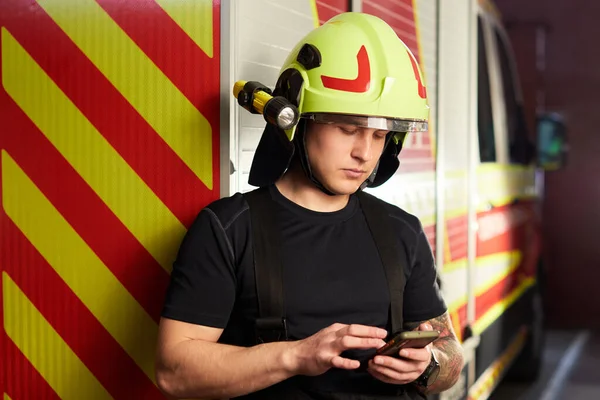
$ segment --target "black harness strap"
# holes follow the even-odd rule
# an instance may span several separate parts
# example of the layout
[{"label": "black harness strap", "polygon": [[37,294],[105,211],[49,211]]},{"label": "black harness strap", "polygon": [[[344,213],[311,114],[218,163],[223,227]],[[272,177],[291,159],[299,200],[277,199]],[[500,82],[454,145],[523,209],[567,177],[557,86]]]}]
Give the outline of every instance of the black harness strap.
[{"label": "black harness strap", "polygon": [[378,251],[385,270],[391,301],[390,314],[392,329],[392,333],[400,332],[403,328],[403,294],[405,282],[404,270],[403,266],[408,259],[403,245],[396,240],[397,236],[393,230],[389,220],[390,216],[387,212],[383,201],[360,190],[357,194],[359,201]]},{"label": "black harness strap", "polygon": [[[250,210],[254,258],[255,279],[258,302],[258,316],[255,327],[257,343],[264,343],[287,340],[288,336],[283,297],[283,263],[281,246],[281,233],[275,218],[273,202],[268,188],[261,188],[244,194]],[[398,243],[383,202],[372,195],[360,191],[357,195],[384,268],[390,295],[390,314],[392,333],[401,332],[403,321],[403,291],[405,280],[402,266],[408,259],[403,245]]]},{"label": "black harness strap", "polygon": [[256,321],[255,328],[257,343],[264,343],[287,340],[288,337],[284,306],[283,289],[283,263],[281,253],[281,234],[275,219],[273,202],[267,186],[247,193],[243,195],[249,206],[251,220],[254,260],[254,267],[255,279],[258,302],[258,317]]}]

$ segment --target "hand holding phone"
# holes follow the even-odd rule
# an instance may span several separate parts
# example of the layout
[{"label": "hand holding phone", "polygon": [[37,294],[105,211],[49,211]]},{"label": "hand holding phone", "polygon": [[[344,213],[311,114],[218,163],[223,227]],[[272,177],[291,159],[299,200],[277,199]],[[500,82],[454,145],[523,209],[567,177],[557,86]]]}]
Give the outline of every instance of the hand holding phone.
[{"label": "hand holding phone", "polygon": [[434,341],[439,337],[440,333],[439,331],[404,331],[395,335],[383,346],[377,350],[374,356],[380,355],[400,358],[399,353],[402,348],[423,348]]}]

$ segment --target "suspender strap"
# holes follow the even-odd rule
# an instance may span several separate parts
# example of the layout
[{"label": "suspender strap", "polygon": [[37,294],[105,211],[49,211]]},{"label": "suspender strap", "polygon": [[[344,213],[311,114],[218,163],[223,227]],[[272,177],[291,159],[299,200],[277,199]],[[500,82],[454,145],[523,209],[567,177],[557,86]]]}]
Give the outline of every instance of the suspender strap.
[{"label": "suspender strap", "polygon": [[403,266],[408,260],[404,246],[397,241],[397,235],[393,230],[389,219],[390,217],[383,201],[360,190],[357,194],[364,214],[384,267],[388,285],[391,300],[390,313],[392,329],[392,333],[400,332],[403,328],[403,290],[405,282],[404,270]]},{"label": "suspender strap", "polygon": [[260,188],[243,195],[249,206],[252,234],[254,258],[254,266],[256,289],[258,301],[258,316],[255,327],[257,343],[263,343],[286,340],[288,339],[283,300],[283,264],[281,246],[281,234],[276,222],[272,198],[268,188]]}]

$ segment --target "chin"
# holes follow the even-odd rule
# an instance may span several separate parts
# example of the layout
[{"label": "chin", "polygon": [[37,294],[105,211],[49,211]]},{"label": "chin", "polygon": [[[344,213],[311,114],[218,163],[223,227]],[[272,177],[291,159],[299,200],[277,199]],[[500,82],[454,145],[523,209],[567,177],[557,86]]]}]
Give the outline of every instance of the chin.
[{"label": "chin", "polygon": [[361,182],[355,181],[348,181],[344,182],[337,182],[334,184],[325,184],[328,189],[332,192],[337,195],[350,195],[354,193],[359,189]]}]

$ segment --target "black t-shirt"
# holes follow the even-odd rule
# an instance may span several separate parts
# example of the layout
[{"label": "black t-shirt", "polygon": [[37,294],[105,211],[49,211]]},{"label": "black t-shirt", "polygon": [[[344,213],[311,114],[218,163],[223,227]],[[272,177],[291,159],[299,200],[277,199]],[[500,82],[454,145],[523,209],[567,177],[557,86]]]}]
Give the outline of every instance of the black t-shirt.
[{"label": "black t-shirt", "polygon": [[[390,296],[383,266],[356,195],[351,196],[347,206],[339,211],[325,213],[308,210],[285,198],[274,185],[269,188],[275,205],[274,210],[282,236],[283,280],[284,303],[290,339],[303,339],[336,322],[362,324],[389,329]],[[220,341],[249,347],[255,341],[253,325],[257,315],[257,300],[254,273],[250,219],[247,203],[240,193],[214,202],[202,210],[183,240],[173,271],[162,316],[191,323],[225,329]],[[418,219],[397,207],[386,203],[392,225],[409,258],[404,266],[405,283],[403,306],[404,322],[425,321],[443,314],[446,308],[437,284],[437,276],[431,249]],[[388,385],[374,379],[365,371],[349,371],[333,369],[320,376],[292,378],[302,387],[328,391],[367,391],[384,393]],[[343,356],[362,360],[373,352],[351,351]]]}]

